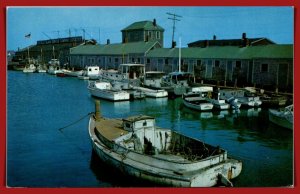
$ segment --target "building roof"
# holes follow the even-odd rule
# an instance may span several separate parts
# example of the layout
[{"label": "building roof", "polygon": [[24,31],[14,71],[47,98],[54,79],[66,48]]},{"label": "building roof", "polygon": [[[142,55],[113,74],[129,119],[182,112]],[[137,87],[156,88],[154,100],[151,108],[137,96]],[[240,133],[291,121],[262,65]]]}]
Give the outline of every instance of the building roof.
[{"label": "building roof", "polygon": [[120,31],[124,31],[137,30],[143,29],[141,30],[155,30],[164,31],[164,29],[160,26],[156,24],[156,20],[154,18],[154,21],[141,21],[133,23]]},{"label": "building roof", "polygon": [[[245,47],[233,46],[214,46],[202,48],[197,47],[187,48],[181,48],[181,57],[186,58],[221,59],[244,59],[267,58],[293,58],[293,45],[284,45],[270,44],[272,45],[252,46]],[[178,58],[179,54],[179,48],[158,48],[152,50],[147,53],[147,57],[152,58],[150,57],[159,58]]]},{"label": "building roof", "polygon": [[191,47],[206,47],[207,45],[210,46],[239,46],[243,45],[243,41],[248,41],[248,44],[251,45],[260,45],[275,44],[274,42],[266,38],[247,38],[246,40],[240,39],[229,39],[211,40],[199,40],[194,42],[188,43],[188,46]]},{"label": "building roof", "polygon": [[147,52],[151,49],[156,46],[160,47],[160,43],[156,41],[147,41],[149,42],[140,41],[140,42],[120,43],[111,44],[103,45],[96,45],[84,44],[74,47],[70,49],[70,54],[73,55],[114,55],[133,54],[143,54]]}]

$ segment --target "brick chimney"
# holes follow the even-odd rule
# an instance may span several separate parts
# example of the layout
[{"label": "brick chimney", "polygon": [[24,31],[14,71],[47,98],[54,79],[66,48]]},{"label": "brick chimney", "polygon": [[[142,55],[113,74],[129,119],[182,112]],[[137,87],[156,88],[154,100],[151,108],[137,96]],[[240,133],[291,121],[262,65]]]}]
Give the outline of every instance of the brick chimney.
[{"label": "brick chimney", "polygon": [[158,25],[156,23],[156,19],[153,19],[153,26],[154,26]]},{"label": "brick chimney", "polygon": [[249,40],[246,36],[246,33],[242,33],[242,45],[240,46],[244,47],[249,46]]}]

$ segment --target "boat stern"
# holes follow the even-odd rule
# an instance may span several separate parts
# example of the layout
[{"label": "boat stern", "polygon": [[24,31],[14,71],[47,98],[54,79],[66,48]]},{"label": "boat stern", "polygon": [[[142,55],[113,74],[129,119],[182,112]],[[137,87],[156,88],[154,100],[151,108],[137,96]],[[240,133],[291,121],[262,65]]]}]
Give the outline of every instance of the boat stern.
[{"label": "boat stern", "polygon": [[239,176],[242,170],[242,162],[238,160],[232,159],[228,159],[223,163],[224,162],[215,165],[199,174],[191,180],[191,187],[211,187],[216,185],[233,186],[232,182],[230,181],[238,176]]}]

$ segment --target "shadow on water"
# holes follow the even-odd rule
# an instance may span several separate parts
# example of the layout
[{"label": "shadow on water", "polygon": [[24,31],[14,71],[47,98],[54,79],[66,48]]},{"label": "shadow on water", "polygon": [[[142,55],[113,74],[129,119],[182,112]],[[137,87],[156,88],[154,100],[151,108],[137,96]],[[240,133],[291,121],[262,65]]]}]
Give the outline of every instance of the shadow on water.
[{"label": "shadow on water", "polygon": [[111,165],[107,164],[101,160],[94,150],[92,150],[90,164],[90,168],[96,177],[99,182],[100,182],[102,187],[136,187],[134,188],[143,187],[163,187],[163,185],[154,184],[154,183],[147,181],[142,180],[125,174],[122,171],[112,167]]}]

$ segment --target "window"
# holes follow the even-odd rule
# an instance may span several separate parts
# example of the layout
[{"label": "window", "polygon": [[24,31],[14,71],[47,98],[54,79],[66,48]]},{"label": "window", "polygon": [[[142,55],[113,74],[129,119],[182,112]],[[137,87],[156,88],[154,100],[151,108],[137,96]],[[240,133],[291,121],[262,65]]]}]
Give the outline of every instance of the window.
[{"label": "window", "polygon": [[170,60],[166,59],[165,60],[165,64],[168,65],[168,61]]},{"label": "window", "polygon": [[111,57],[109,57],[109,63],[111,63]]},{"label": "window", "polygon": [[219,60],[215,60],[215,67],[220,67],[220,61]]},{"label": "window", "polygon": [[156,39],[160,39],[160,32],[158,30],[156,33]]},{"label": "window", "polygon": [[119,61],[119,59],[117,58],[115,58],[115,63],[118,63]]},{"label": "window", "polygon": [[201,60],[197,60],[196,64],[198,65],[196,66],[201,65]]},{"label": "window", "polygon": [[151,38],[152,38],[152,32],[150,31],[148,31],[148,37]]},{"label": "window", "polygon": [[237,68],[241,69],[241,61],[236,61],[236,68]]},{"label": "window", "polygon": [[268,64],[261,64],[261,72],[268,72]]},{"label": "window", "polygon": [[147,64],[150,64],[150,60],[151,59],[147,58]]}]

